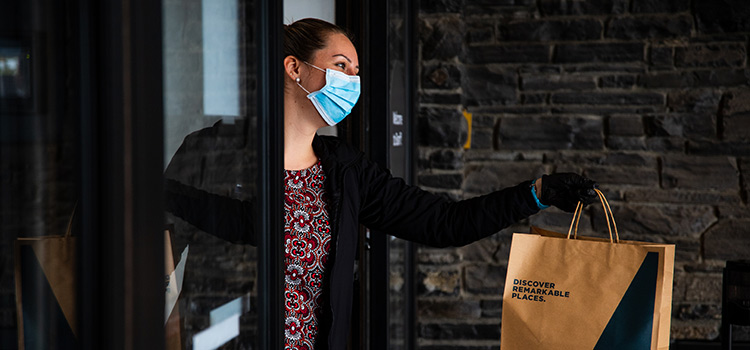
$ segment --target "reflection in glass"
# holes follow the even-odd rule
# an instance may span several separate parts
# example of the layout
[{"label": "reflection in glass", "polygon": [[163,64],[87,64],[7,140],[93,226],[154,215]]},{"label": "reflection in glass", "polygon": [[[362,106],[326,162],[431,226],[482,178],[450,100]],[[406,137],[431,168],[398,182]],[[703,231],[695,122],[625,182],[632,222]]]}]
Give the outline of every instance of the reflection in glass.
[{"label": "reflection in glass", "polygon": [[37,1],[0,1],[0,349],[33,349],[76,348],[79,331],[76,310],[77,287],[76,264],[77,257],[76,238],[79,232],[72,224],[74,208],[77,201],[80,160],[77,147],[80,136],[77,93],[79,77],[76,69],[77,53],[66,38],[75,36],[71,17],[60,9],[66,6],[66,1],[41,0]]},{"label": "reflection in glass", "polygon": [[[168,183],[203,191],[232,200],[250,200],[256,197],[257,159],[255,150],[257,130],[254,102],[255,91],[254,82],[255,70],[253,46],[256,39],[250,34],[254,27],[252,2],[240,0],[163,0],[163,43],[165,116],[165,177]],[[184,264],[184,279],[180,293],[165,330],[168,349],[229,348],[255,348],[257,331],[257,307],[253,307],[257,298],[257,252],[256,247],[227,238],[218,221],[198,227],[168,212],[167,214],[174,266]],[[189,254],[181,255],[187,247]]]},{"label": "reflection in glass", "polygon": [[30,89],[30,75],[29,69],[30,55],[26,53],[25,49],[11,45],[0,47],[0,98],[25,98],[29,97]]}]

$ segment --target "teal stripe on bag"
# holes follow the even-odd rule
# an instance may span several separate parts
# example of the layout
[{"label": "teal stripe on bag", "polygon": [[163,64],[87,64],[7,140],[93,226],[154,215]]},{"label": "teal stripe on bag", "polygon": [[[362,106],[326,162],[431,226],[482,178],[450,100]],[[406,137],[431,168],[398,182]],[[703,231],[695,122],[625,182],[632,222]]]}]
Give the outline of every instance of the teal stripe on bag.
[{"label": "teal stripe on bag", "polygon": [[651,344],[656,290],[656,281],[658,273],[658,253],[649,251],[609,322],[605,328],[594,349],[599,350],[639,350],[650,349]]}]

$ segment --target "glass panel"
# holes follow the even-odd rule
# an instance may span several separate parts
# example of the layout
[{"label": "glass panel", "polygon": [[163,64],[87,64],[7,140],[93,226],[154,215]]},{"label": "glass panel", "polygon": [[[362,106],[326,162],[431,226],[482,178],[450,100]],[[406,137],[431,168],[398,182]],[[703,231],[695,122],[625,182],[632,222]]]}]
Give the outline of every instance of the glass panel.
[{"label": "glass panel", "polygon": [[77,291],[75,268],[76,255],[75,242],[76,233],[69,224],[77,202],[80,161],[77,145],[80,138],[78,123],[78,75],[76,69],[78,58],[69,38],[75,35],[65,1],[42,0],[38,1],[2,1],[0,5],[0,349],[17,348],[22,341],[27,349],[76,348],[77,319],[75,302]]},{"label": "glass panel", "polygon": [[165,261],[167,266],[165,273],[167,301],[165,312],[167,349],[233,348],[256,348],[257,322],[257,252],[252,235],[255,212],[251,201],[256,197],[257,164],[257,125],[255,100],[254,6],[252,0],[163,0],[163,26],[165,157],[165,180],[167,216]]}]

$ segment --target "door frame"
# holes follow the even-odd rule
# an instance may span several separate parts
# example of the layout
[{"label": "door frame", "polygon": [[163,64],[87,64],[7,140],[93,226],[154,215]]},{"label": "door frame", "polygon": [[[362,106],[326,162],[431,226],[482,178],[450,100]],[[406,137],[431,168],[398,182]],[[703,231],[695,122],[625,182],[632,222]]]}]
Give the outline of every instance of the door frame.
[{"label": "door frame", "polygon": [[[336,23],[350,30],[355,38],[355,45],[360,54],[360,61],[363,67],[360,74],[363,82],[360,102],[340,129],[342,137],[361,150],[373,161],[386,168],[390,166],[391,133],[390,128],[391,105],[389,94],[391,86],[389,19],[391,8],[390,1],[366,0],[336,0]],[[390,253],[389,249],[390,237],[386,232],[371,232],[361,229],[359,243],[358,278],[354,289],[360,291],[355,296],[352,321],[356,326],[352,327],[351,346],[360,349],[384,349],[389,347],[390,334],[388,309],[389,299]],[[396,1],[403,6],[404,20],[404,37],[405,89],[408,93],[405,100],[404,122],[411,124],[404,136],[404,147],[407,166],[405,180],[408,184],[415,184],[414,167],[416,158],[415,125],[417,110],[417,53],[416,18],[418,7],[416,1]],[[416,315],[415,266],[416,244],[406,241],[404,255],[404,292],[406,309],[403,316],[403,322],[404,349],[416,349]]]},{"label": "door frame", "polygon": [[[164,291],[164,270],[163,139],[162,7],[161,1],[139,0],[119,0],[103,2],[92,0],[70,0],[68,16],[74,20],[72,47],[79,59],[73,63],[81,78],[77,83],[81,134],[78,148],[81,158],[79,173],[80,195],[76,225],[80,228],[78,273],[79,279],[78,308],[81,349],[164,349]],[[258,305],[259,331],[258,348],[283,348],[283,201],[283,118],[283,83],[278,63],[282,61],[283,4],[273,0],[259,0],[247,15],[254,19],[257,44],[256,57],[248,58],[257,68],[259,141],[258,145],[259,189],[258,207],[262,208],[255,228],[259,230]]]}]

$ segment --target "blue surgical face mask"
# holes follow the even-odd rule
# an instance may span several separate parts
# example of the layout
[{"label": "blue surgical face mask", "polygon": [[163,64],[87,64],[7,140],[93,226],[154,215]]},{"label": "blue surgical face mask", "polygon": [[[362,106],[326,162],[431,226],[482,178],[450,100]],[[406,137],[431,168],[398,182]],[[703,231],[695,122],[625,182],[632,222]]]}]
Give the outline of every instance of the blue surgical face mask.
[{"label": "blue surgical face mask", "polygon": [[311,100],[316,109],[327,124],[331,126],[335,125],[340,122],[349,114],[359,98],[360,92],[360,77],[348,75],[342,72],[329,69],[324,70],[309,63],[305,62],[307,64],[326,73],[326,84],[319,90],[311,93],[298,82],[297,83],[304,91],[308,93],[307,98]]}]

